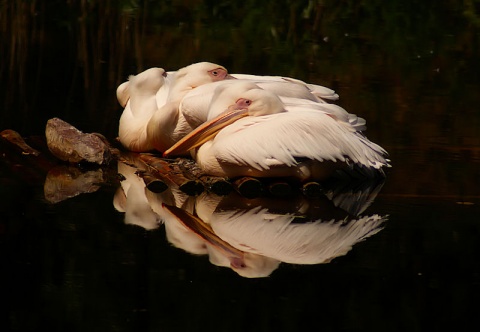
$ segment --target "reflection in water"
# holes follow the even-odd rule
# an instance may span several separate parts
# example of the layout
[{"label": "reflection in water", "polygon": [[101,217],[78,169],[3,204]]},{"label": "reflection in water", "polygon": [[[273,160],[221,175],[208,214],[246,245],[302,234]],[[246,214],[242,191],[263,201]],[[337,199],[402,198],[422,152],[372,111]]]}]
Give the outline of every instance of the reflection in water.
[{"label": "reflection in water", "polygon": [[88,170],[84,172],[73,166],[61,165],[49,170],[45,179],[44,188],[44,194],[46,199],[51,203],[56,203],[83,193],[89,193],[97,191],[100,187],[100,183],[104,182],[104,172],[100,169]]},{"label": "reflection in water", "polygon": [[383,182],[347,182],[339,180],[326,183],[326,196],[313,199],[300,194],[285,199],[266,197],[254,199],[247,199],[234,192],[226,196],[220,196],[207,192],[195,197],[186,194],[175,188],[157,194],[146,189],[144,182],[136,173],[137,168],[119,162],[117,171],[125,177],[114,196],[114,205],[117,210],[125,213],[125,223],[137,225],[149,230],[157,229],[163,223],[168,241],[176,247],[194,255],[208,255],[210,262],[215,265],[230,268],[240,275],[246,277],[266,277],[279,267],[280,263],[299,264],[314,264],[327,263],[336,257],[344,255],[357,243],[376,233],[382,229],[387,216],[373,215],[361,215],[372,202],[382,187]]}]

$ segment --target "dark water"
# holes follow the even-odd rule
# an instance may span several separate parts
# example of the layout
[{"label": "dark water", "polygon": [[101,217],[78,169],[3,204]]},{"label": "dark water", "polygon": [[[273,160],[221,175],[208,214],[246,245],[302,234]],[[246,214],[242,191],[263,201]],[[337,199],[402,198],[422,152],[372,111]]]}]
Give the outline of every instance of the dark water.
[{"label": "dark water", "polygon": [[[216,3],[211,1],[113,2],[8,1],[1,4],[0,129],[12,128],[27,137],[42,135],[47,119],[57,116],[87,132],[98,131],[114,139],[121,110],[115,99],[115,88],[129,75],[155,65],[172,70],[203,59],[225,65],[232,72],[285,75],[334,88],[341,95],[338,104],[368,120],[367,137],[388,149],[393,165],[379,194],[362,214],[385,216],[384,229],[353,246],[351,250],[328,263],[311,265],[280,263],[267,278],[244,278],[231,269],[210,263],[208,254],[194,255],[172,245],[166,238],[168,231],[163,225],[152,231],[125,223],[125,213],[118,212],[113,203],[118,183],[110,180],[95,191],[51,204],[45,197],[46,170],[19,160],[9,160],[3,154],[0,164],[0,291],[2,331],[204,331],[298,331],[307,330],[338,331],[405,331],[474,330],[479,327],[480,259],[479,189],[480,185],[480,2],[472,0],[460,2],[408,1],[265,1],[261,5],[254,1]],[[325,201],[311,203],[313,216],[339,212]],[[290,203],[276,204],[287,209]]]}]

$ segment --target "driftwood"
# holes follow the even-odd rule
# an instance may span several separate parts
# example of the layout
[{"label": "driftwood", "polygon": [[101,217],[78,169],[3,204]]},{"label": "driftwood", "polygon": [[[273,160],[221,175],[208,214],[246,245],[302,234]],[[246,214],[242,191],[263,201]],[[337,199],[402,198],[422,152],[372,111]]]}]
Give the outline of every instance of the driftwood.
[{"label": "driftwood", "polygon": [[142,172],[140,171],[136,174],[142,178],[148,190],[155,193],[161,193],[168,189],[168,185],[165,181],[160,178],[160,174],[155,174],[157,175],[147,172]]},{"label": "driftwood", "polygon": [[268,192],[272,195],[276,197],[287,197],[292,195],[293,193],[293,189],[291,184],[285,181],[280,180],[276,180],[268,184]]},{"label": "driftwood", "polygon": [[48,171],[53,167],[57,165],[57,160],[48,153],[44,153],[41,149],[35,148],[30,145],[22,138],[20,134],[12,130],[8,129],[1,132],[0,135],[0,154],[2,163],[10,169],[14,177],[19,178],[24,181],[29,183],[42,184]]},{"label": "driftwood", "polygon": [[160,176],[170,183],[176,186],[181,190],[189,195],[195,195],[199,194],[203,192],[204,188],[203,184],[198,181],[199,180],[192,179],[185,175],[179,167],[173,163],[170,163],[158,157],[154,156],[150,154],[140,154],[139,157],[156,175]]},{"label": "driftwood", "polygon": [[8,129],[1,132],[0,135],[2,137],[9,142],[20,149],[24,155],[31,155],[36,156],[40,155],[40,151],[37,150],[28,145],[18,132]]},{"label": "driftwood", "polygon": [[[31,166],[16,172],[26,180],[45,181],[44,189],[47,200],[54,203],[82,193],[96,191],[100,183],[109,181],[108,177],[112,168],[107,166],[113,161],[122,162],[137,169],[136,174],[143,179],[147,189],[155,193],[160,193],[171,187],[177,188],[189,195],[197,195],[206,190],[219,195],[228,195],[233,189],[246,198],[255,198],[263,196],[284,197],[291,197],[300,191],[309,198],[315,198],[325,194],[321,185],[316,182],[310,182],[303,184],[283,179],[263,179],[248,177],[229,179],[205,174],[193,160],[184,158],[178,158],[174,160],[165,159],[150,153],[134,153],[120,150],[115,148],[100,134],[91,134],[82,132],[63,120],[54,117],[47,122],[45,134],[46,140],[39,141],[29,139],[25,141],[20,134],[12,130],[5,130],[0,133],[0,147],[3,151],[3,162],[13,169],[27,165]],[[67,166],[57,167],[61,161],[76,164],[81,163],[102,168],[98,170],[92,169],[79,169],[74,166]],[[36,142],[33,148],[27,141]]]},{"label": "driftwood", "polygon": [[247,198],[256,198],[261,196],[264,194],[265,190],[263,183],[259,179],[250,177],[241,177],[243,178],[236,179],[233,183],[234,189],[241,195]]},{"label": "driftwood", "polygon": [[207,189],[214,193],[218,195],[226,195],[230,193],[233,189],[231,182],[227,179],[223,177],[212,176],[205,173],[201,169],[194,161],[188,159],[180,158],[173,162],[186,174],[187,174],[201,182]]},{"label": "driftwood", "polygon": [[317,182],[307,182],[302,185],[302,191],[305,196],[312,198],[321,197],[324,193],[323,187]]}]

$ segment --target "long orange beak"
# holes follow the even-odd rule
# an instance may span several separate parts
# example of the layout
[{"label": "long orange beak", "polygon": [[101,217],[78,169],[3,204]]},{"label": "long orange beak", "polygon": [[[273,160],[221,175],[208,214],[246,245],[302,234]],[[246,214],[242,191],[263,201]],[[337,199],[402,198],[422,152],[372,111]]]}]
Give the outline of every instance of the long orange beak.
[{"label": "long orange beak", "polygon": [[211,120],[204,123],[188,134],[163,153],[164,158],[172,155],[181,155],[193,149],[214,138],[220,130],[243,117],[248,116],[248,110],[244,109],[233,109],[229,108],[226,112]]},{"label": "long orange beak", "polygon": [[244,256],[244,252],[234,247],[214,233],[210,225],[205,223],[199,218],[191,214],[180,208],[173,206],[163,204],[162,206],[177,218],[182,224],[204,240],[214,246],[224,255],[230,260],[232,267],[237,268],[245,267]]}]

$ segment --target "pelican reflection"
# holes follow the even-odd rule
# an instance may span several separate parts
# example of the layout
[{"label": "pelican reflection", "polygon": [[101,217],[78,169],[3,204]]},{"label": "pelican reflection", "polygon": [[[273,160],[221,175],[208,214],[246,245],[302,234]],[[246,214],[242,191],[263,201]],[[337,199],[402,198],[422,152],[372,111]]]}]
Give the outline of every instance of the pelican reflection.
[{"label": "pelican reflection", "polygon": [[382,187],[383,182],[353,183],[349,181],[339,181],[327,184],[324,196],[312,199],[301,194],[286,198],[273,198],[265,197],[254,199],[247,199],[234,192],[225,197],[206,192],[196,197],[187,195],[176,188],[172,187],[160,194],[149,191],[135,173],[135,169],[122,166],[119,170],[126,179],[122,181],[121,198],[115,197],[115,207],[126,201],[117,210],[125,212],[125,223],[138,225],[147,229],[153,229],[164,225],[167,239],[174,246],[194,255],[208,255],[209,261],[216,266],[227,267],[244,277],[254,278],[270,276],[282,263],[291,264],[316,264],[329,263],[332,259],[347,254],[355,244],[379,232],[383,227],[387,217],[376,214],[365,214],[366,210],[371,204]]}]

